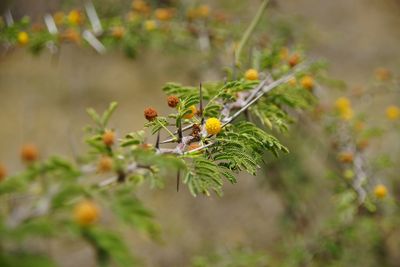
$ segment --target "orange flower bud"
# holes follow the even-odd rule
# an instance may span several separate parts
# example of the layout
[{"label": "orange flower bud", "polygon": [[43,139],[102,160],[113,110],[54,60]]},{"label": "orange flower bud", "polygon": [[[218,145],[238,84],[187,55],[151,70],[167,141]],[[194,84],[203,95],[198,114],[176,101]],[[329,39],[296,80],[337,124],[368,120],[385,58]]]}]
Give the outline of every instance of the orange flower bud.
[{"label": "orange flower bud", "polygon": [[179,101],[179,98],[175,96],[168,96],[167,98],[168,106],[172,108],[174,108],[178,105]]},{"label": "orange flower bud", "polygon": [[308,90],[312,90],[314,87],[314,80],[311,76],[307,75],[303,77],[300,82],[301,82],[302,87]]},{"label": "orange flower bud", "polygon": [[350,152],[343,152],[339,154],[338,158],[340,162],[345,163],[352,163],[353,161],[353,154]]},{"label": "orange flower bud", "polygon": [[37,160],[39,156],[39,154],[38,150],[36,146],[32,144],[27,144],[23,146],[21,150],[21,159],[26,162],[33,162]]},{"label": "orange flower bud", "polygon": [[4,165],[0,164],[0,182],[4,180],[5,179],[7,175],[7,171]]},{"label": "orange flower bud", "polygon": [[390,70],[386,68],[380,67],[375,70],[375,78],[380,81],[385,81],[390,79],[392,75]]},{"label": "orange flower bud", "polygon": [[82,226],[88,226],[94,223],[98,220],[100,215],[100,211],[98,207],[93,202],[88,200],[84,200],[76,205],[74,210],[74,214],[73,214],[75,222]]},{"label": "orange flower bud", "polygon": [[157,111],[153,108],[151,107],[144,109],[144,115],[147,120],[150,121],[154,120],[158,115]]},{"label": "orange flower bud", "polygon": [[300,61],[300,55],[296,53],[292,55],[291,55],[289,59],[288,58],[288,63],[290,67],[293,67],[297,65]]},{"label": "orange flower bud", "polygon": [[125,28],[121,26],[115,26],[117,27],[113,27],[111,33],[112,36],[117,39],[122,39],[124,37],[125,33]]},{"label": "orange flower bud", "polygon": [[103,173],[111,171],[113,167],[113,160],[112,158],[107,156],[103,156],[100,160],[98,164],[98,171]]},{"label": "orange flower bud", "polygon": [[159,8],[155,10],[155,14],[154,12],[156,18],[161,21],[166,21],[170,20],[173,16],[173,11],[172,9],[164,8]]},{"label": "orange flower bud", "polygon": [[105,132],[102,137],[103,142],[107,147],[111,147],[114,144],[115,140],[115,133],[112,131],[105,131]]}]

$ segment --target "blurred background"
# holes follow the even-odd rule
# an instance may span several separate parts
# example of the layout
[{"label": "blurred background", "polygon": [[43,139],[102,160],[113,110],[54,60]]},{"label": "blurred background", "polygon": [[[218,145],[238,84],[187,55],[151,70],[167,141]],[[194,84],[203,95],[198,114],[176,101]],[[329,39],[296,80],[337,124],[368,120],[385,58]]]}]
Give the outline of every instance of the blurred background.
[{"label": "blurred background", "polygon": [[[165,97],[161,89],[166,82],[172,81],[189,85],[197,85],[201,80],[220,79],[220,66],[204,63],[203,57],[181,52],[177,55],[161,50],[142,50],[134,60],[128,58],[116,50],[101,56],[88,47],[83,49],[71,44],[63,46],[57,63],[53,62],[50,53],[46,52],[34,57],[24,49],[16,48],[0,56],[0,148],[0,160],[16,171],[22,167],[19,161],[19,148],[25,143],[35,142],[40,148],[43,156],[57,154],[73,156],[85,150],[82,136],[84,126],[90,122],[84,110],[89,106],[102,111],[112,100],[120,104],[111,124],[121,134],[141,129],[144,122],[143,109],[148,106],[156,106],[161,113],[166,112]],[[326,171],[321,160],[325,154],[316,144],[309,146],[302,143],[301,129],[293,128],[293,139],[280,137],[293,153],[282,156],[278,161],[267,157],[267,165],[258,177],[242,176],[237,185],[226,185],[224,197],[191,197],[184,186],[178,194],[175,190],[175,179],[167,181],[165,190],[149,190],[143,186],[139,194],[148,207],[155,212],[156,220],[162,225],[163,241],[158,243],[138,234],[129,232],[127,240],[136,254],[141,256],[149,266],[188,266],[195,255],[215,250],[228,250],[239,247],[249,247],[258,251],[273,252],[277,245],[283,246],[291,241],[283,239],[288,195],[283,196],[276,190],[283,186],[290,186],[279,181],[282,177],[304,185],[302,201],[295,208],[305,215],[301,220],[304,225],[316,225],[328,215],[331,181],[324,179]],[[350,87],[356,87],[371,79],[374,69],[379,66],[397,69],[400,62],[400,0],[341,0],[331,1],[309,0],[274,0],[265,15],[285,20],[297,33],[301,43],[313,57],[328,59],[331,75],[345,80]],[[2,9],[9,5],[16,20],[27,14],[35,20],[40,20],[44,13],[72,7],[82,7],[82,1],[43,0],[29,1],[2,1]],[[225,0],[203,1],[181,0],[187,3],[208,3],[212,10],[223,10],[231,14],[240,28],[245,29],[257,9],[259,1],[231,1]],[[62,266],[74,266],[91,258],[86,246],[69,241],[61,242],[52,243],[51,250]],[[94,4],[105,14],[115,14],[129,8],[130,1],[94,0]],[[393,262],[393,266],[400,266],[396,242],[388,261]],[[268,35],[269,25],[259,25],[259,29]],[[372,259],[368,265],[353,265],[358,266],[377,266]],[[293,170],[299,170],[299,176],[291,177]],[[89,260],[85,267],[95,263]],[[314,188],[305,188],[312,183]]]}]

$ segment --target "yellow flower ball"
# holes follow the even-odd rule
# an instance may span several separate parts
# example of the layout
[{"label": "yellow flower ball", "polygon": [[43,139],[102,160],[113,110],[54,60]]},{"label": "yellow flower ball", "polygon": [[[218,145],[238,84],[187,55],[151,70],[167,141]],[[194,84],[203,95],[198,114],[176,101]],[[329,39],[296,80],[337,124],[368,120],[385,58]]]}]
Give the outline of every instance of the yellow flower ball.
[{"label": "yellow flower ball", "polygon": [[125,33],[125,28],[121,26],[116,26],[111,29],[111,34],[114,38],[118,39],[122,39],[124,37]]},{"label": "yellow flower ball", "polygon": [[195,106],[193,104],[190,108],[190,110],[191,112],[184,115],[183,118],[188,119],[190,119],[194,117],[194,116],[197,112],[197,110]]},{"label": "yellow flower ball", "polygon": [[73,215],[76,223],[82,226],[86,226],[90,225],[94,223],[98,220],[100,215],[100,211],[98,207],[93,202],[88,200],[84,200],[77,204],[75,207]]},{"label": "yellow flower ball", "polygon": [[345,97],[341,97],[337,99],[335,103],[335,107],[337,110],[341,119],[347,121],[352,119],[354,114],[353,110],[351,107],[351,103],[349,99]]},{"label": "yellow flower ball", "polygon": [[376,198],[381,199],[385,198],[386,197],[388,192],[387,193],[387,189],[385,185],[380,184],[376,186],[375,186],[374,190],[374,194]]},{"label": "yellow flower ball", "polygon": [[259,79],[259,74],[257,70],[255,69],[248,69],[245,73],[245,78],[248,80],[252,80],[250,81],[257,80]]},{"label": "yellow flower ball", "polygon": [[173,16],[173,10],[168,8],[159,8],[155,10],[154,14],[157,19],[161,21],[166,21],[170,20]]},{"label": "yellow flower ball", "polygon": [[144,28],[148,31],[152,31],[156,29],[157,27],[157,23],[153,20],[146,20],[144,23]]},{"label": "yellow flower ball", "polygon": [[199,16],[204,18],[209,16],[210,12],[210,7],[207,5],[202,5],[198,7],[198,14]]},{"label": "yellow flower ball", "polygon": [[393,121],[398,119],[400,116],[400,111],[399,107],[393,105],[388,107],[387,106],[386,112],[386,116],[388,119]]},{"label": "yellow flower ball", "polygon": [[351,108],[345,108],[347,109],[340,110],[339,113],[340,118],[345,121],[348,121],[352,119],[354,115],[353,109]]},{"label": "yellow flower ball", "polygon": [[28,44],[29,40],[29,36],[28,33],[23,31],[24,32],[19,32],[18,35],[17,40],[18,38],[18,43],[22,45],[24,45]]},{"label": "yellow flower ball", "polygon": [[307,75],[303,77],[300,82],[303,88],[307,89],[308,90],[312,90],[314,87],[314,80],[311,76]]},{"label": "yellow flower ball", "polygon": [[341,97],[337,99],[335,103],[335,107],[339,110],[343,110],[351,107],[351,103],[349,99],[345,97]]},{"label": "yellow flower ball", "polygon": [[150,8],[148,4],[145,1],[141,0],[134,0],[132,3],[132,9],[140,13],[145,13],[149,12]]},{"label": "yellow flower ball", "polygon": [[207,133],[211,135],[216,135],[221,131],[222,127],[221,121],[216,118],[209,118],[206,122],[205,126],[206,128]]},{"label": "yellow flower ball", "polygon": [[71,24],[76,26],[77,25],[81,24],[83,20],[82,14],[77,10],[71,10],[68,15],[68,22]]}]

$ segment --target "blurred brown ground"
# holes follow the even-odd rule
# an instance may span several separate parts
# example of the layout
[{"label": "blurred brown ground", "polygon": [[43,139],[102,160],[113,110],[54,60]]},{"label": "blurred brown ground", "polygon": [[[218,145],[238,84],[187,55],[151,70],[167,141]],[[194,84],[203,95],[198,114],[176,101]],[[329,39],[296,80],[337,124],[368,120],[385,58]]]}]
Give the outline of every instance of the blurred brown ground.
[{"label": "blurred brown ground", "polygon": [[[0,59],[0,108],[0,161],[4,162],[14,171],[19,170],[18,155],[19,147],[26,142],[38,143],[43,155],[64,154],[72,155],[85,149],[82,145],[82,128],[89,122],[84,109],[89,106],[101,110],[114,100],[120,104],[111,124],[120,134],[140,129],[144,122],[142,111],[145,106],[156,106],[165,111],[164,96],[160,90],[165,82],[172,81],[193,85],[197,84],[200,77],[205,78],[207,74],[198,73],[199,58],[194,57],[189,61],[183,56],[177,57],[156,52],[144,52],[134,62],[117,53],[99,56],[89,49],[78,49],[72,46],[64,46],[57,66],[52,63],[48,53],[35,58],[19,48]],[[278,227],[282,204],[277,196],[267,188],[260,187],[257,179],[243,175],[236,186],[226,185],[224,197],[192,198],[185,189],[176,194],[173,179],[167,182],[166,190],[142,190],[140,194],[149,208],[155,211],[157,221],[162,225],[164,244],[157,244],[129,231],[128,240],[136,254],[142,255],[149,266],[186,266],[194,253],[209,246],[230,247],[237,245],[249,245],[259,248],[272,247],[281,234]],[[326,1],[316,0],[286,0],[278,2],[278,11],[286,17],[303,17],[305,27],[311,38],[308,45],[312,55],[329,59],[333,76],[343,78],[352,85],[357,85],[369,79],[376,65],[395,69],[399,66],[400,42],[400,7],[397,1],[349,0]],[[66,248],[63,244],[54,243],[52,250],[63,266],[77,266],[88,257],[88,249],[82,250],[83,246],[72,243]],[[244,10],[242,14],[254,14],[257,1],[222,1],[210,1],[212,6],[230,6],[234,10]],[[51,1],[41,1],[40,5],[35,2],[28,10],[34,14],[44,10]],[[321,204],[315,203],[306,203],[306,209],[317,210]],[[17,1],[18,13],[28,9],[21,1]],[[317,176],[320,169],[309,171]],[[304,161],[316,160],[311,158]]]}]

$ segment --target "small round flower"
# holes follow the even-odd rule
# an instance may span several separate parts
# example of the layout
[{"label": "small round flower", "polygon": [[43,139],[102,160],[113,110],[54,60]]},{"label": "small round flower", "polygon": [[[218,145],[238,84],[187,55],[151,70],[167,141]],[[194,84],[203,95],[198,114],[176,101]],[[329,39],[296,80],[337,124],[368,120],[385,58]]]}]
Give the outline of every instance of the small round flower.
[{"label": "small round flower", "polygon": [[32,144],[27,144],[23,146],[21,150],[21,159],[25,162],[29,163],[33,162],[37,160],[39,156],[39,154],[38,150],[36,146]]},{"label": "small round flower", "polygon": [[93,202],[88,200],[84,200],[77,204],[74,209],[73,215],[75,222],[81,226],[88,226],[93,224],[98,220],[100,215],[100,211],[98,207]]},{"label": "small round flower", "polygon": [[169,107],[174,108],[178,105],[179,101],[179,98],[175,96],[171,95],[173,96],[168,96],[167,99],[168,105]]},{"label": "small round flower", "polygon": [[206,122],[205,127],[208,134],[212,135],[216,135],[221,131],[222,127],[222,125],[219,119],[215,118],[209,118]]},{"label": "small round flower", "polygon": [[387,107],[386,112],[386,117],[390,120],[394,121],[398,119],[400,116],[400,108],[394,105],[390,105],[392,106]]},{"label": "small round flower", "polygon": [[112,28],[111,34],[114,38],[118,39],[122,39],[124,37],[125,33],[125,28],[121,26],[116,26]]},{"label": "small round flower", "polygon": [[134,0],[132,3],[132,9],[137,12],[141,13],[145,13],[149,12],[150,8],[148,4],[145,1],[141,0]]},{"label": "small round flower", "polygon": [[314,80],[311,76],[307,75],[303,77],[300,82],[303,88],[307,89],[308,90],[312,90],[314,87]]},{"label": "small round flower", "polygon": [[296,53],[292,55],[291,55],[289,59],[288,58],[288,63],[290,67],[293,67],[297,65],[300,61],[300,55]]},{"label": "small round flower", "polygon": [[390,79],[392,75],[390,70],[386,68],[380,67],[375,70],[375,78],[380,81],[385,81]]},{"label": "small round flower", "polygon": [[113,160],[112,158],[107,156],[102,156],[98,163],[98,171],[103,173],[110,172],[113,168]]},{"label": "small round flower", "polygon": [[153,20],[146,20],[144,23],[144,28],[148,31],[152,31],[156,29],[157,27],[157,23]]},{"label": "small round flower", "polygon": [[335,107],[339,110],[343,110],[348,108],[351,107],[351,103],[349,99],[345,97],[341,97],[337,99],[335,103]]},{"label": "small round flower", "polygon": [[78,31],[74,29],[70,28],[68,29],[66,29],[62,34],[61,32],[60,37],[61,41],[67,41],[72,42],[78,44],[81,42],[81,37]]},{"label": "small round flower", "polygon": [[377,185],[376,185],[374,189],[374,194],[376,198],[381,199],[385,198],[386,197],[388,192],[387,193],[387,189],[386,186],[385,186],[381,184]]},{"label": "small round flower", "polygon": [[144,110],[144,114],[145,118],[149,121],[153,121],[158,115],[157,111],[154,108],[150,107],[149,107]]},{"label": "small round flower", "polygon": [[190,112],[184,115],[183,118],[187,119],[191,119],[192,118],[195,116],[197,112],[197,108],[193,105],[189,108],[190,110]]},{"label": "small round flower", "polygon": [[257,70],[255,69],[248,69],[245,73],[245,79],[248,80],[252,81],[260,79],[259,78],[259,74]]},{"label": "small round flower", "polygon": [[19,32],[17,38],[19,44],[24,45],[28,44],[29,42],[29,36],[27,32],[21,31],[23,32]]},{"label": "small round flower", "polygon": [[161,21],[166,21],[170,20],[173,16],[173,11],[172,9],[164,8],[159,8],[155,10],[154,14],[157,19]]},{"label": "small round flower", "polygon": [[78,10],[71,10],[68,15],[67,17],[68,21],[70,24],[75,26],[81,24],[83,21],[83,17],[80,11]]},{"label": "small round flower", "polygon": [[54,16],[54,20],[56,24],[56,25],[60,26],[59,25],[63,24],[65,18],[65,14],[62,12],[56,12],[55,14],[54,12],[53,18]]},{"label": "small round flower", "polygon": [[339,154],[338,158],[340,162],[345,163],[352,163],[353,161],[353,153],[349,152],[343,152]]},{"label": "small round flower", "polygon": [[335,107],[337,110],[341,119],[347,121],[351,119],[352,119],[354,113],[352,108],[351,107],[351,103],[349,99],[345,97],[341,97],[337,99],[335,103]]},{"label": "small round flower", "polygon": [[103,142],[107,147],[111,147],[115,142],[115,132],[107,130],[108,131],[105,131],[102,137]]},{"label": "small round flower", "polygon": [[5,179],[7,175],[7,171],[4,165],[0,164],[0,182],[4,180]]},{"label": "small round flower", "polygon": [[209,16],[210,12],[210,7],[207,5],[202,5],[198,7],[197,12],[199,17],[201,17],[205,18]]}]

